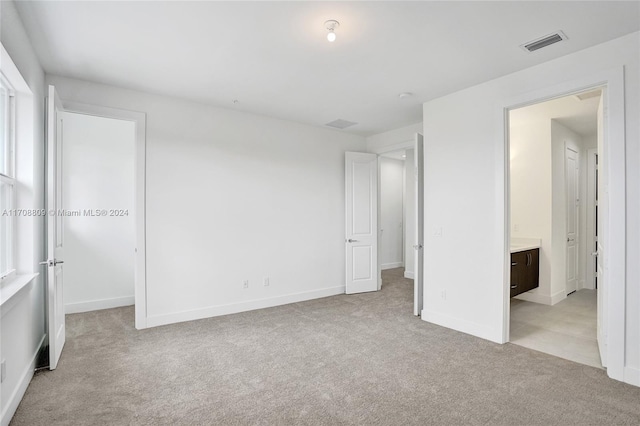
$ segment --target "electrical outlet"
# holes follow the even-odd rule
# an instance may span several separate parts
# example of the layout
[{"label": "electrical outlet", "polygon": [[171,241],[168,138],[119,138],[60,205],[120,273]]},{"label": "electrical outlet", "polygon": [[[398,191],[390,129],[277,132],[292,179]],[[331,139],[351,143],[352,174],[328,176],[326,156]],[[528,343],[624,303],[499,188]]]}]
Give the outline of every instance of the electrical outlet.
[{"label": "electrical outlet", "polygon": [[269,277],[265,277],[264,280],[264,286],[269,286],[270,284]]},{"label": "electrical outlet", "polygon": [[514,232],[518,232],[519,230],[519,224],[514,224],[514,228],[513,226]]},{"label": "electrical outlet", "polygon": [[249,282],[248,280],[244,280],[243,284],[243,288],[247,289],[248,287],[249,289]]},{"label": "electrical outlet", "polygon": [[444,300],[446,300],[446,290],[442,290],[441,293],[441,298]]},{"label": "electrical outlet", "polygon": [[2,360],[2,361],[0,364],[0,383],[5,381],[6,375],[6,360]]}]

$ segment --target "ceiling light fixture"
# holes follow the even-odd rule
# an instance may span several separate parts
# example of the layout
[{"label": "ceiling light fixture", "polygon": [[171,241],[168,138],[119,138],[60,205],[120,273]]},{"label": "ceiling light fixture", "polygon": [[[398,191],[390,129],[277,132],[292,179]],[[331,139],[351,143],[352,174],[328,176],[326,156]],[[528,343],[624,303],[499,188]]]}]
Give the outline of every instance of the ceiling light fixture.
[{"label": "ceiling light fixture", "polygon": [[405,99],[409,98],[413,96],[413,93],[409,92],[403,92],[398,95],[400,99]]},{"label": "ceiling light fixture", "polygon": [[334,20],[326,20],[324,24],[328,32],[327,36],[327,40],[330,42],[334,42],[336,39],[336,35],[335,31],[340,25],[338,21]]}]

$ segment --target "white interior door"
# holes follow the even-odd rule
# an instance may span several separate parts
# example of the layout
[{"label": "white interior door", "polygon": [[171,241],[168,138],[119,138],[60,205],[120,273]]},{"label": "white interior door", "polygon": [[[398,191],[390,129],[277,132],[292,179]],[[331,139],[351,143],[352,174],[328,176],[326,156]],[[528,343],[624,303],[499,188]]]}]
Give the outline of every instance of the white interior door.
[{"label": "white interior door", "polygon": [[587,192],[586,215],[586,235],[582,240],[586,245],[586,249],[587,255],[586,259],[585,282],[585,288],[596,290],[596,278],[597,232],[597,197],[597,182],[596,178],[598,157],[597,148],[587,150]]},{"label": "white interior door", "polygon": [[424,151],[423,135],[417,133],[415,136],[414,150],[415,182],[414,188],[415,192],[415,218],[416,222],[415,226],[414,265],[414,315],[419,316],[423,308],[423,279],[424,273],[423,269],[424,265],[423,247],[424,241]]},{"label": "white interior door", "polygon": [[578,247],[577,243],[578,233],[578,208],[579,160],[578,152],[569,147],[565,147],[565,153],[566,201],[567,213],[566,228],[567,232],[566,259],[566,293],[571,294],[577,290],[578,272]]},{"label": "white interior door", "polygon": [[63,239],[63,216],[57,213],[62,206],[61,170],[62,148],[62,122],[58,113],[63,110],[61,102],[53,86],[49,86],[47,106],[47,208],[49,213],[47,221],[47,291],[49,361],[51,370],[56,369],[65,341],[65,318],[63,292],[63,264],[64,260]]},{"label": "white interior door", "polygon": [[604,130],[604,114],[603,99],[605,92],[603,91],[597,111],[597,142],[598,152],[596,172],[596,233],[597,249],[595,253],[596,259],[597,314],[597,339],[601,360],[603,367],[607,367],[607,284],[605,280],[605,261],[607,242],[604,230],[606,222],[608,219],[608,189],[607,174],[605,168],[606,163],[605,159],[607,154],[605,150],[604,138],[606,134]]},{"label": "white interior door", "polygon": [[378,243],[377,239],[378,219],[378,163],[377,154],[351,152],[347,152],[345,157],[346,227],[345,245],[346,259],[346,294],[374,291],[378,290],[377,272],[378,268]]}]

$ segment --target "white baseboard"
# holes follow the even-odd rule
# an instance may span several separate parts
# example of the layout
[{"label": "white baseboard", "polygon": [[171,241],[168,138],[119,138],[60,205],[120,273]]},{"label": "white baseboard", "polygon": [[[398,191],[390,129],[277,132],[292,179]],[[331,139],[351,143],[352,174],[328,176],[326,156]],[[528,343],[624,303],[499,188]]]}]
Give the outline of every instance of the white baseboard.
[{"label": "white baseboard", "polygon": [[414,273],[413,271],[409,271],[405,270],[404,275],[404,277],[410,279],[414,279]]},{"label": "white baseboard", "polygon": [[290,294],[268,298],[246,301],[224,305],[214,306],[193,310],[154,316],[147,317],[146,324],[146,328],[181,322],[201,319],[266,308],[316,299],[337,295],[345,293],[345,286],[333,287],[299,293]]},{"label": "white baseboard", "polygon": [[462,319],[452,317],[436,312],[423,309],[421,313],[421,319],[428,322],[468,334],[500,344],[504,343],[502,340],[502,329],[494,330],[484,325]]},{"label": "white baseboard", "polygon": [[18,384],[9,398],[6,405],[2,411],[1,418],[1,426],[8,426],[23,397],[34,374],[36,361],[39,352],[45,339],[43,335],[29,363],[23,372],[18,382]]},{"label": "white baseboard", "polygon": [[394,268],[403,267],[405,263],[401,262],[393,262],[391,263],[381,264],[381,270],[393,269]]},{"label": "white baseboard", "polygon": [[563,300],[567,298],[566,290],[562,290],[552,295],[551,296],[551,305],[554,305]]},{"label": "white baseboard", "polygon": [[632,385],[640,387],[640,369],[636,368],[628,367],[624,367],[624,382]]},{"label": "white baseboard", "polygon": [[564,290],[560,291],[551,296],[547,295],[543,295],[535,292],[528,292],[522,293],[514,297],[515,298],[521,300],[542,304],[549,305],[554,305],[567,297]]},{"label": "white baseboard", "polygon": [[105,299],[65,304],[65,313],[68,314],[79,313],[113,308],[127,306],[135,305],[135,296],[128,296],[117,298]]}]

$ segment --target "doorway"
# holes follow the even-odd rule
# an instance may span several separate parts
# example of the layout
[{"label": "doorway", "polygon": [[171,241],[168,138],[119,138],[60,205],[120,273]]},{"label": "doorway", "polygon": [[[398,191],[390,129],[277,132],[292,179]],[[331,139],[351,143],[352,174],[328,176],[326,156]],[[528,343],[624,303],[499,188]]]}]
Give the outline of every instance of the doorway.
[{"label": "doorway", "polygon": [[[112,218],[133,217],[133,246],[129,245],[129,259],[133,257],[133,274],[136,329],[146,328],[145,207],[145,115],[142,113],[61,101],[54,86],[50,85],[48,89],[46,116],[46,153],[47,221],[46,232],[47,260],[41,263],[47,266],[47,294],[46,301],[49,366],[51,370],[56,368],[66,340],[65,325],[65,290],[64,279],[67,275],[65,226],[68,218]],[[77,194],[69,201],[82,203],[96,201],[96,172],[102,165],[101,156],[109,157],[116,149],[108,144],[106,148],[95,143],[102,135],[95,131],[97,118],[120,120],[133,122],[133,148],[128,144],[128,154],[134,153],[129,162],[133,167],[133,179],[127,183],[133,186],[133,202],[131,212],[124,206],[72,206],[66,203],[65,194]],[[77,245],[74,261],[80,284],[85,286],[101,273],[95,267],[105,245],[104,240],[88,242],[97,253],[89,253],[88,243]],[[116,182],[123,177],[119,170],[123,152],[113,155],[111,163],[101,178],[111,181],[100,190],[109,193],[110,197],[99,199],[104,202],[111,202],[119,196]],[[64,119],[81,121],[75,130],[84,126],[94,131],[78,132],[83,135],[70,144],[72,157],[65,156],[64,143]],[[110,307],[104,298],[81,302],[82,310]],[[65,160],[69,161],[76,154],[74,165],[77,177],[64,176]],[[102,227],[92,224],[89,236],[77,234],[78,239],[95,237]],[[84,161],[93,163],[93,167],[86,167]],[[116,297],[117,303],[122,304],[122,299]],[[85,263],[90,256],[94,262]],[[131,297],[126,295],[126,301],[130,303]],[[123,129],[131,126],[121,123]],[[111,237],[102,235],[109,242]],[[88,270],[81,271],[86,265]]]},{"label": "doorway", "polygon": [[598,304],[599,296],[592,281],[588,279],[589,252],[587,211],[593,210],[596,205],[589,205],[587,172],[588,154],[602,146],[597,126],[601,125],[603,88],[595,88],[585,91],[510,110],[509,115],[509,195],[510,251],[511,265],[510,288],[510,342],[595,367],[603,367],[598,342],[598,323],[603,322],[599,315]]},{"label": "doorway", "polygon": [[65,253],[64,301],[66,314],[134,305],[135,232],[134,211],[135,122],[72,112],[61,112],[59,116],[62,122],[62,200]]},{"label": "doorway", "polygon": [[120,121],[121,125],[126,125],[122,122],[134,123],[133,181],[133,213],[129,217],[133,217],[134,237],[134,293],[135,315],[135,328],[140,329],[147,328],[146,295],[146,114],[139,112],[114,108],[98,106],[69,101],[63,101],[63,112],[104,119],[108,119]]},{"label": "doorway", "polygon": [[[423,255],[424,187],[423,136],[415,133],[414,140],[378,149],[371,153],[353,152],[346,152],[345,157],[345,261],[346,265],[345,290],[347,294],[377,291],[382,290],[382,268],[394,269],[399,278],[413,278],[414,315],[420,316],[423,304]],[[391,227],[383,243],[382,234],[386,231],[380,219],[382,217],[381,190],[382,186],[386,186],[392,199],[388,222]],[[388,162],[392,170],[389,184],[381,182],[381,169],[385,168],[386,157],[393,161]],[[413,265],[412,271],[406,271],[406,265]],[[387,253],[381,254],[381,250],[387,249]],[[386,241],[389,247],[382,248]],[[404,265],[405,271],[399,271]]]},{"label": "doorway", "polygon": [[413,236],[409,235],[413,227],[408,224],[413,219],[410,210],[414,204],[412,188],[408,188],[408,184],[413,182],[411,176],[406,176],[413,170],[407,170],[406,163],[407,155],[406,151],[411,151],[409,160],[413,160],[413,150],[399,150],[380,155],[379,161],[380,201],[379,231],[380,245],[380,267],[382,271],[394,269],[402,269],[401,275],[413,277],[412,260],[408,260],[406,244],[410,244],[413,240]]}]

